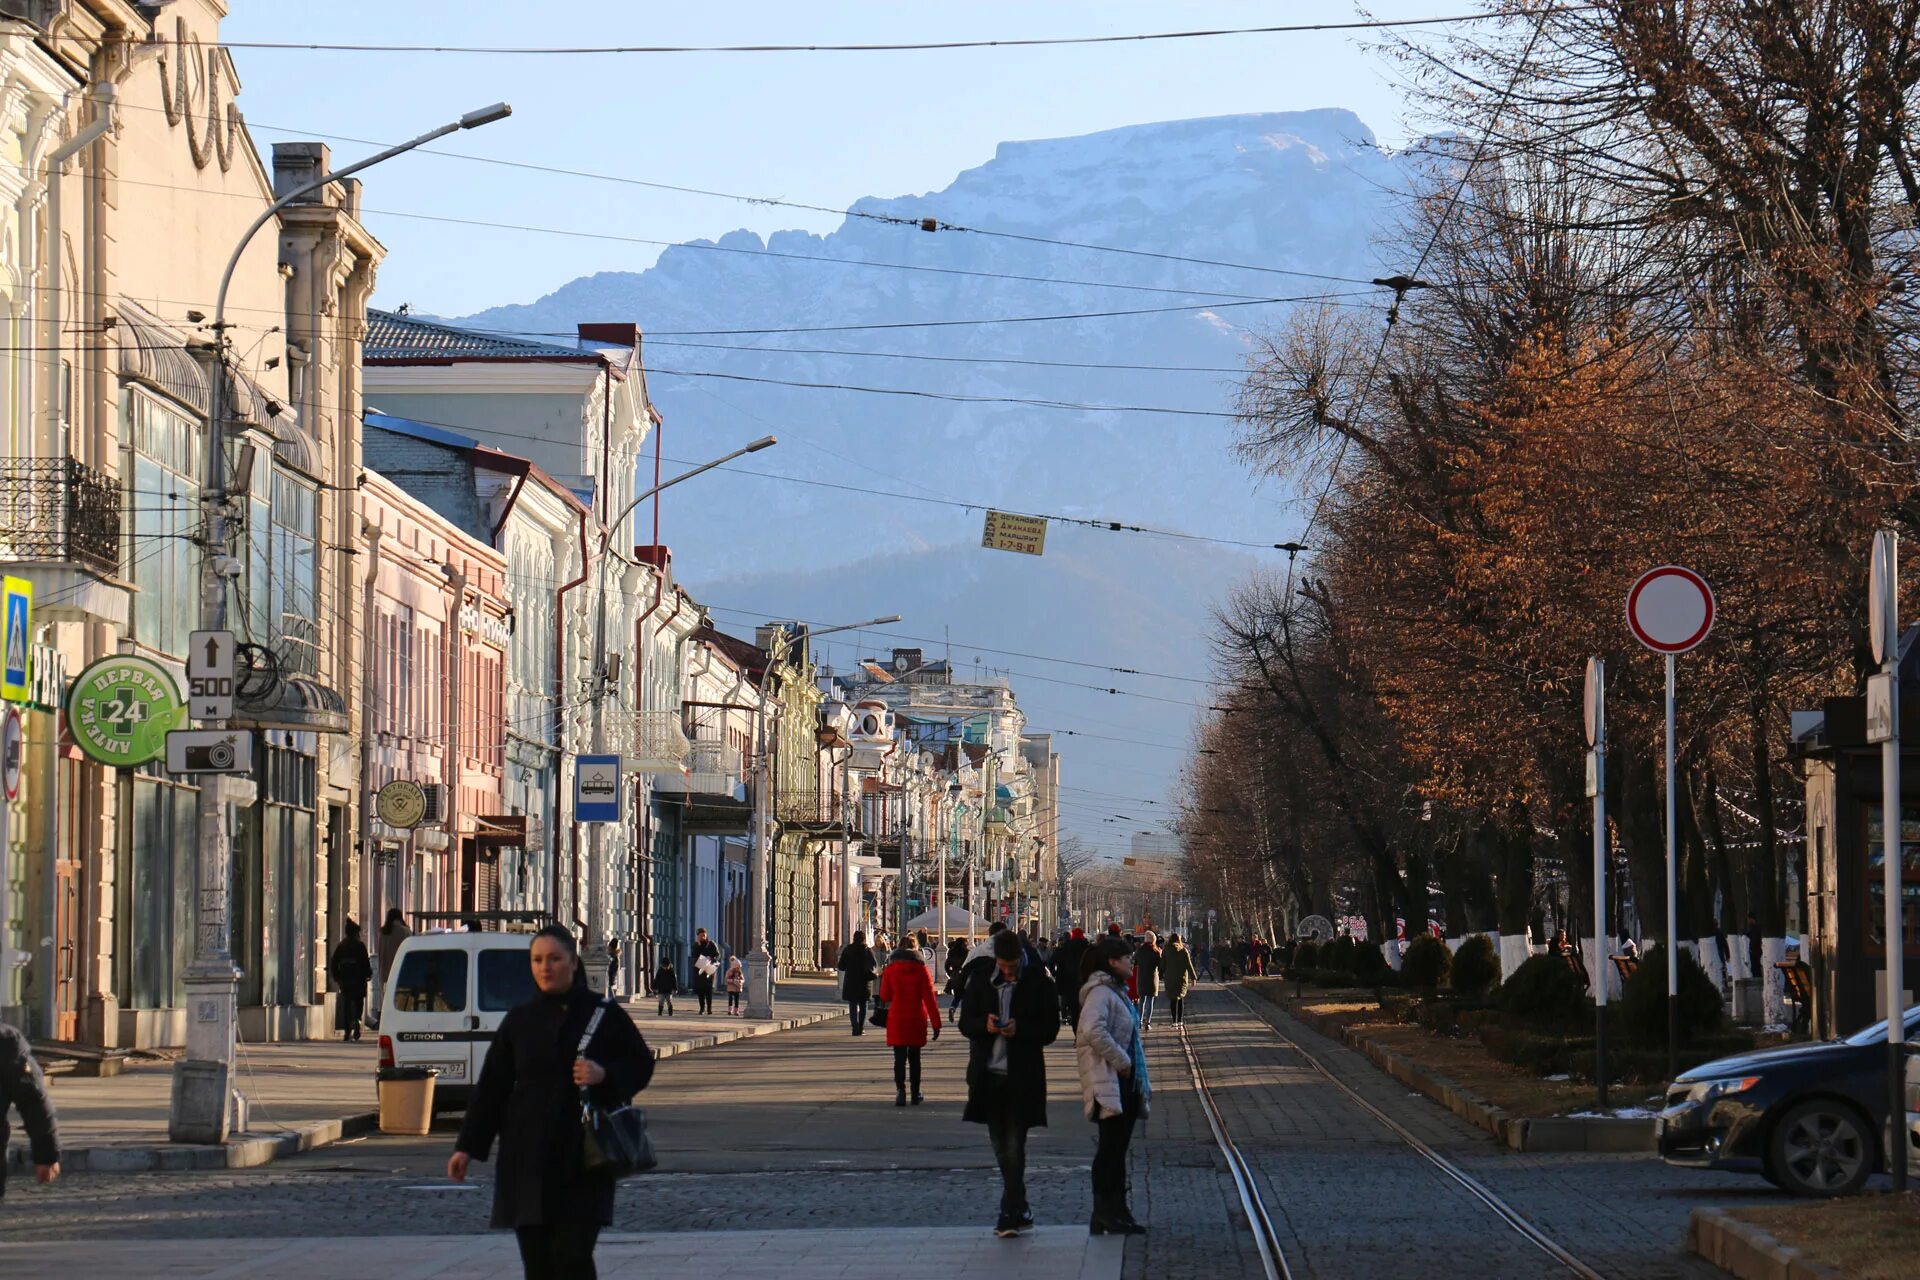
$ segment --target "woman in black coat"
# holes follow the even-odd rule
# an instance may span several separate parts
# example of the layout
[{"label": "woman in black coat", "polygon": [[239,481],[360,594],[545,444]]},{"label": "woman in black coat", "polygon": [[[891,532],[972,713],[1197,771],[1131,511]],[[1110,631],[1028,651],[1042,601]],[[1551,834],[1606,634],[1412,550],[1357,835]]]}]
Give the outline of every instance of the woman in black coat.
[{"label": "woman in black coat", "polygon": [[343,1041],[360,1039],[372,967],[368,950],[361,938],[361,927],[349,918],[344,925],[345,937],[335,948],[329,960],[328,973],[338,988],[339,999],[336,1004],[336,1029],[341,1031]]},{"label": "woman in black coat", "polygon": [[610,1176],[582,1171],[581,1091],[586,1090],[597,1105],[608,1108],[624,1105],[651,1079],[655,1057],[623,1008],[609,1000],[592,1040],[581,1053],[581,1039],[601,1000],[583,980],[576,944],[565,928],[555,925],[536,933],[529,956],[539,995],[507,1012],[490,1046],[448,1166],[448,1178],[462,1183],[472,1159],[486,1160],[497,1135],[501,1143],[491,1225],[515,1230],[527,1280],[594,1280],[593,1250],[600,1230],[612,1222],[614,1183]]},{"label": "woman in black coat", "polygon": [[877,969],[875,956],[867,944],[864,931],[854,931],[852,942],[841,951],[836,967],[841,975],[841,993],[848,1007],[852,1036],[862,1035]]}]

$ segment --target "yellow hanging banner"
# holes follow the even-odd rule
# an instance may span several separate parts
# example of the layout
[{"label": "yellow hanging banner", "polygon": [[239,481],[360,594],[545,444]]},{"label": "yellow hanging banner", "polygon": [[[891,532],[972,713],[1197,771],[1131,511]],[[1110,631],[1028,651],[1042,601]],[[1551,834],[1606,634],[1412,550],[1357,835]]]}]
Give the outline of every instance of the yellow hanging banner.
[{"label": "yellow hanging banner", "polygon": [[999,512],[990,510],[986,513],[982,547],[1037,556],[1043,555],[1047,524],[1047,518]]}]

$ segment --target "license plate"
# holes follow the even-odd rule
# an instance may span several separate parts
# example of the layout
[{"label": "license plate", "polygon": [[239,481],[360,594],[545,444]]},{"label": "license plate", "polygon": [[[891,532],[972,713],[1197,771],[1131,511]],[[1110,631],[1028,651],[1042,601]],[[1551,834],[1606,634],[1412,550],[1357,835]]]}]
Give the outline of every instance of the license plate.
[{"label": "license plate", "polygon": [[456,1062],[435,1062],[423,1064],[438,1070],[438,1080],[442,1082],[464,1082],[467,1075],[467,1063],[463,1061]]},{"label": "license plate", "polygon": [[1656,1116],[1653,1121],[1653,1132],[1656,1140],[1663,1136],[1667,1123],[1666,1117],[1662,1116]]}]

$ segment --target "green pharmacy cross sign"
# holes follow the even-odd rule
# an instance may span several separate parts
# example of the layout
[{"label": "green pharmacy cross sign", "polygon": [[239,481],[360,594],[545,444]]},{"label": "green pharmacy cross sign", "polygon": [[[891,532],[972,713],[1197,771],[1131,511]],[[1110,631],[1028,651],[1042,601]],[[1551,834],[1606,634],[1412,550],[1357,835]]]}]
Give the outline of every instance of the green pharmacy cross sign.
[{"label": "green pharmacy cross sign", "polygon": [[132,767],[164,757],[166,733],[185,724],[185,709],[176,681],[163,667],[147,659],[130,655],[112,655],[91,664],[74,680],[67,699],[68,725],[78,748],[92,760],[115,767]]}]

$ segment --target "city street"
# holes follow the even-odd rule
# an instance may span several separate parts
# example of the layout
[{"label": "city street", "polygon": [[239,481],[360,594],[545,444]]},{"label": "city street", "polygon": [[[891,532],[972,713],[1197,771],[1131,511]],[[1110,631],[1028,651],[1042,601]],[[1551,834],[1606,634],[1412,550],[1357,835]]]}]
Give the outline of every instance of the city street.
[{"label": "city street", "polygon": [[[983,1129],[959,1122],[965,1047],[951,1030],[927,1051],[927,1106],[894,1108],[888,1051],[875,1033],[854,1040],[839,1020],[666,1061],[645,1096],[663,1166],[620,1187],[615,1228],[601,1248],[604,1275],[653,1275],[688,1262],[695,1232],[702,1271],[777,1260],[783,1276],[893,1276],[910,1256],[944,1270],[990,1260],[1021,1276],[1219,1277],[1261,1274],[1253,1240],[1191,1082],[1177,1032],[1159,1024],[1149,1034],[1154,1113],[1135,1141],[1132,1202],[1151,1234],[1127,1243],[1085,1236],[1092,1128],[1078,1118],[1072,1059],[1064,1040],[1049,1054],[1051,1127],[1029,1141],[1031,1200],[1042,1231],[1015,1243],[989,1236],[997,1184]],[[445,1117],[429,1139],[365,1136],[253,1171],[76,1176],[47,1189],[19,1185],[1,1212],[0,1274],[30,1278],[117,1270],[196,1278],[267,1271],[288,1280],[377,1266],[384,1275],[509,1275],[517,1264],[510,1237],[487,1233],[488,1168],[463,1189],[443,1177],[454,1121]],[[1232,1138],[1256,1173],[1296,1276],[1358,1276],[1389,1256],[1433,1278],[1561,1274],[1553,1262],[1309,1069],[1233,992],[1207,985],[1189,1007],[1190,1037]],[[1702,1277],[1714,1273],[1680,1254],[1688,1210],[1701,1203],[1748,1203],[1776,1195],[1759,1182],[1672,1170],[1645,1156],[1514,1155],[1327,1040],[1271,1011],[1288,1035],[1591,1268],[1609,1277]]]}]

